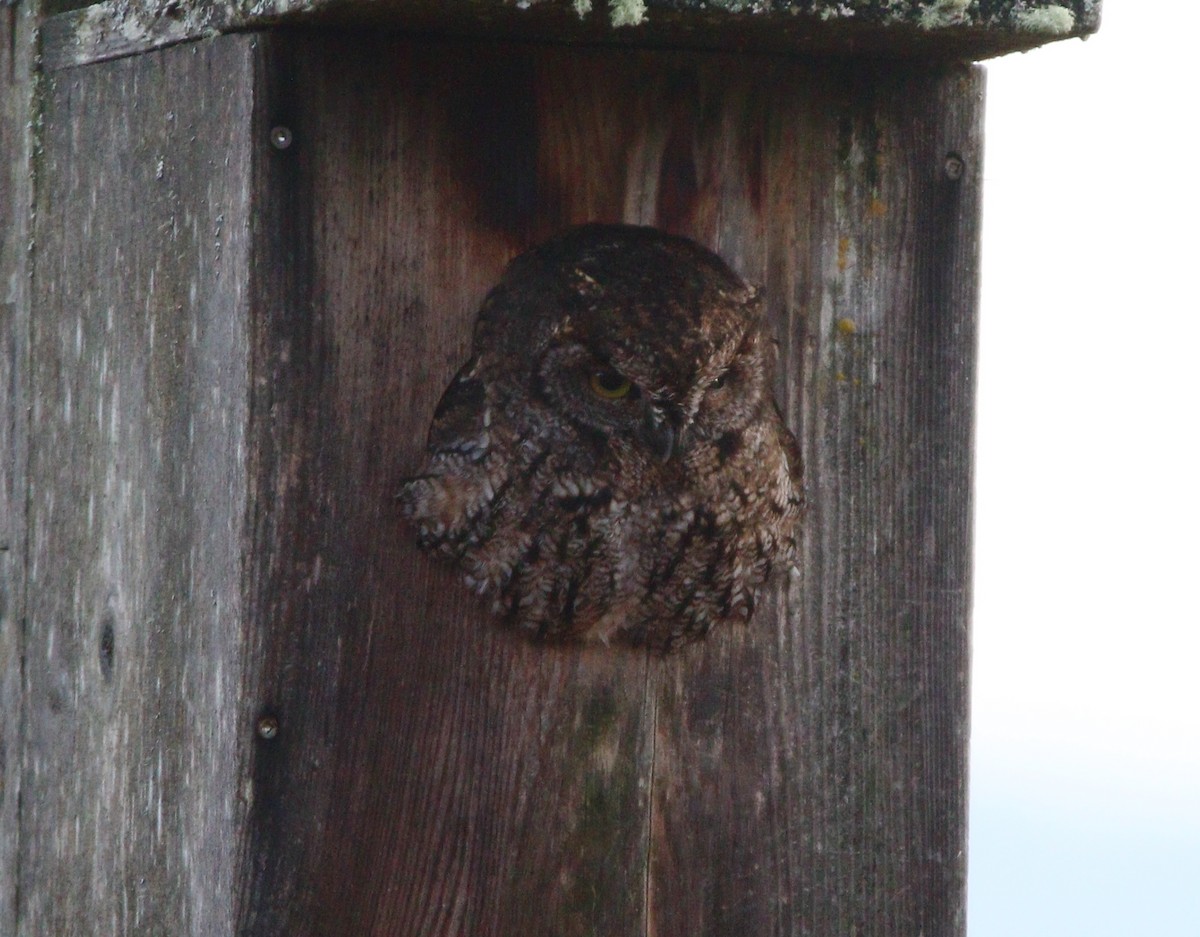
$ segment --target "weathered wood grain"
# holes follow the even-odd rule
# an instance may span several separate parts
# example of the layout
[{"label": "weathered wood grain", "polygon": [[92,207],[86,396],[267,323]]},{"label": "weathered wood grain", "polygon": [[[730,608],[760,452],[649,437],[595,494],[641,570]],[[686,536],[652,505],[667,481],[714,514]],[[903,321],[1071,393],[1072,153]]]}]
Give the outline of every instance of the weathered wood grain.
[{"label": "weathered wood grain", "polygon": [[[873,934],[962,932],[970,461],[981,75],[966,69],[865,71],[766,58],[426,43],[273,41],[268,70],[283,76],[271,119],[291,126],[295,142],[269,169],[263,192],[280,238],[264,271],[294,271],[267,289],[255,349],[262,375],[252,439],[269,439],[255,500],[269,522],[258,530],[252,619],[264,623],[267,688],[291,741],[270,756],[271,796],[253,826],[261,877],[243,898],[256,934]],[[511,254],[566,224],[590,219],[653,223],[707,242],[766,289],[785,361],[779,394],[804,443],[812,502],[803,567],[749,631],[722,634],[677,657],[531,647],[496,629],[453,574],[415,552],[389,501],[400,478],[415,467],[434,402],[464,356],[476,306]]]},{"label": "weathered wood grain", "polygon": [[[779,321],[786,378],[781,394],[802,435],[811,504],[800,572],[757,628],[669,671],[658,713],[654,810],[664,834],[652,844],[653,879],[664,892],[656,912],[660,933],[953,934],[963,929],[965,785],[973,324],[981,79],[973,72],[889,71],[830,79],[793,74],[789,85],[820,89],[789,106],[772,103],[763,158],[766,194],[761,240],[744,245],[745,265],[766,284]],[[720,226],[751,231],[752,204],[725,189]],[[725,181],[746,175],[727,163],[714,176]],[[698,126],[691,139],[724,149]]]},{"label": "weathered wood grain", "polygon": [[32,339],[28,612],[23,690],[26,710],[22,757],[19,929],[21,937],[84,935],[227,935],[235,932],[232,899],[247,801],[255,796],[244,768],[252,729],[242,717],[246,641],[242,581],[246,559],[249,212],[253,39],[237,38],[55,75],[47,88],[37,203]]},{"label": "weathered wood grain", "polygon": [[31,208],[30,159],[33,100],[31,65],[34,51],[32,14],[26,7],[0,7],[0,935],[16,932],[18,839],[15,834],[19,824],[21,731],[23,718],[21,686],[26,556],[26,481],[28,422],[28,335],[30,323],[28,252]]},{"label": "weathered wood grain", "polygon": [[595,0],[193,0],[50,0],[42,40],[45,65],[52,69],[134,54],[219,33],[262,28],[282,24],[377,28],[462,37],[704,49],[969,61],[1028,49],[1053,41],[1089,35],[1099,29],[1101,0],[935,0]]},{"label": "weathered wood grain", "polygon": [[[400,40],[324,35],[235,36],[54,74],[48,87],[34,277],[29,585],[21,800],[19,934],[464,935],[952,935],[962,932],[971,445],[982,73],[965,67],[876,67],[761,56]],[[704,241],[764,288],[780,349],[779,400],[804,449],[811,505],[801,567],[771,595],[754,623],[665,659],[622,650],[535,647],[497,627],[453,572],[417,551],[392,502],[400,479],[417,466],[434,403],[465,355],[476,307],[511,255],[568,224],[588,220],[646,222]],[[273,127],[288,127],[290,146],[271,146]]]}]

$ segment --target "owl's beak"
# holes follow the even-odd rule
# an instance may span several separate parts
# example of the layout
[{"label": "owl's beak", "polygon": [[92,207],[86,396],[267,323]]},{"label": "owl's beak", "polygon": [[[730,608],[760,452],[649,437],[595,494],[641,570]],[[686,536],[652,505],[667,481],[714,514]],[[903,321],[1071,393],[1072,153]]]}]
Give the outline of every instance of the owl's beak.
[{"label": "owl's beak", "polygon": [[668,461],[679,451],[681,442],[681,433],[668,415],[656,407],[648,407],[640,428],[640,439],[663,464]]}]

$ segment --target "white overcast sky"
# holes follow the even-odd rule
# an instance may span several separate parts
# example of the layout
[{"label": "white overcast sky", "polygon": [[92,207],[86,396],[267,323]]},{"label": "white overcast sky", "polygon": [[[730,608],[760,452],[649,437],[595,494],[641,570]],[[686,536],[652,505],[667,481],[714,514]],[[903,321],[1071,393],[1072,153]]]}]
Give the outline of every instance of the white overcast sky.
[{"label": "white overcast sky", "polygon": [[1200,4],[1191,0],[1106,0],[1100,34],[988,63],[980,381],[978,429],[969,937],[1200,937],[1200,391],[1200,303],[1196,282],[1200,261],[1200,69]]}]

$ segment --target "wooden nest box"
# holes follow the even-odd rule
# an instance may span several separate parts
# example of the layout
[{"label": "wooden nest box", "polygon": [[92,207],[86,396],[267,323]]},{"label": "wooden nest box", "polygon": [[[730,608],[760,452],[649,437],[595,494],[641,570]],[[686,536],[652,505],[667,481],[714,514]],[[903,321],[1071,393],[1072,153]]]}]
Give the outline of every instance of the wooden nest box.
[{"label": "wooden nest box", "polygon": [[[0,8],[2,462],[0,509],[0,933],[25,937],[103,935],[522,937],[962,935],[964,922],[972,442],[984,79],[974,60],[1097,29],[1099,0],[228,0],[115,0],[89,5],[20,2]],[[392,499],[419,461],[434,404],[468,351],[475,310],[514,254],[585,220],[652,225],[706,244],[762,290],[779,359],[776,396],[803,453],[808,501],[799,567],[765,595],[754,620],[665,657],[627,649],[536,645],[496,625],[453,570],[419,552]]]}]

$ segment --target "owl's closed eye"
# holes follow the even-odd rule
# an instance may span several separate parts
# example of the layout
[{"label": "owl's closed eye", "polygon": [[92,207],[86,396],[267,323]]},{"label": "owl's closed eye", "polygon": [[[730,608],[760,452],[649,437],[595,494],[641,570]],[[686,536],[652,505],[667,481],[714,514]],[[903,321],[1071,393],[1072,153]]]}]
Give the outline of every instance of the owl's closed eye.
[{"label": "owl's closed eye", "polygon": [[433,418],[424,473],[404,484],[402,507],[418,526],[421,544],[460,563],[470,584],[494,595],[497,609],[508,622],[538,638],[600,639],[668,649],[706,634],[718,622],[749,619],[757,590],[775,570],[794,563],[802,496],[799,452],[770,395],[770,350],[758,296],[715,255],[694,243],[647,228],[587,224],[518,256],[485,301],[476,326],[472,358],[448,387]]}]

